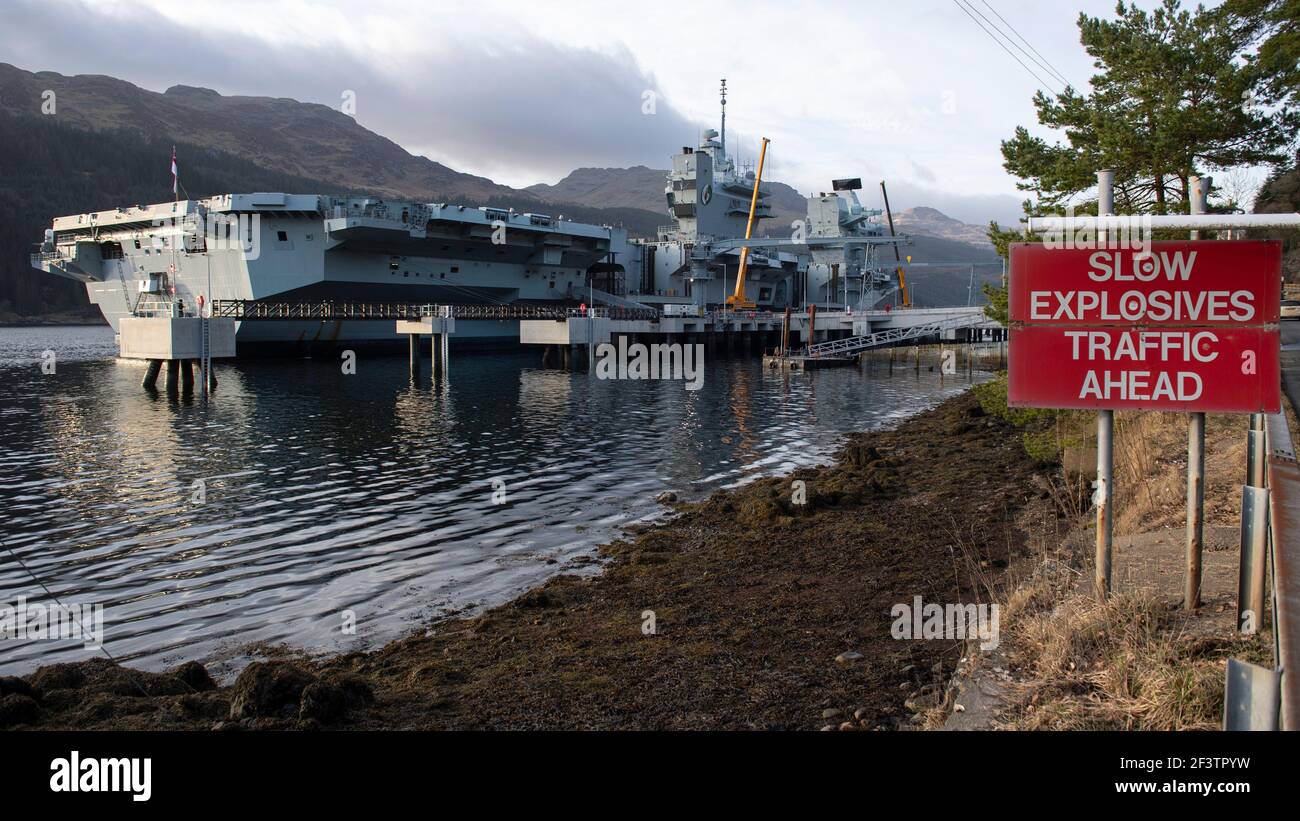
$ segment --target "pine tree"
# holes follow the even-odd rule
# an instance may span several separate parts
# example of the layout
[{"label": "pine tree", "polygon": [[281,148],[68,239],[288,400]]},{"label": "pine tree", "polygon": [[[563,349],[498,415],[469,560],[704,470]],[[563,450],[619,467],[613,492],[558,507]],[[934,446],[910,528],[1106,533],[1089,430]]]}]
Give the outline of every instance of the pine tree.
[{"label": "pine tree", "polygon": [[[1050,143],[1021,126],[1001,146],[1005,169],[1020,180],[1016,186],[1032,195],[1023,205],[1028,216],[1056,213],[1071,205],[1080,214],[1096,214],[1097,202],[1092,195],[1098,169],[1115,171],[1114,198],[1117,213],[1187,213],[1190,177],[1212,171],[1253,166],[1287,167],[1292,162],[1300,121],[1300,0],[1230,0],[1214,10],[1183,8],[1180,0],[1164,0],[1151,12],[1125,2],[1117,3],[1114,20],[1079,15],[1080,42],[1097,68],[1086,94],[1068,86],[1055,98],[1040,91],[1033,97],[1039,124],[1065,134],[1066,143]],[[1024,240],[1019,231],[1003,229],[994,221],[988,235],[1000,254],[1006,256],[1008,243]],[[991,305],[1005,305],[1005,290],[984,288]]]},{"label": "pine tree", "polygon": [[[1180,0],[1165,0],[1152,12],[1120,1],[1114,21],[1079,15],[1080,41],[1098,69],[1086,95],[1068,87],[1056,99],[1038,91],[1034,100],[1040,124],[1065,133],[1067,144],[1051,144],[1020,126],[1002,146],[1005,168],[1021,180],[1018,186],[1036,197],[1026,205],[1030,213],[1060,209],[1094,187],[1097,169],[1114,169],[1116,210],[1121,213],[1157,213],[1186,212],[1190,177],[1211,169],[1286,164],[1300,124],[1300,112],[1276,104],[1282,71],[1273,60],[1248,59],[1265,29],[1241,24],[1234,16],[1198,7],[1191,11],[1182,8]],[[1244,4],[1269,4],[1271,0],[1239,0]],[[1083,202],[1079,210],[1095,209],[1095,203]]]}]

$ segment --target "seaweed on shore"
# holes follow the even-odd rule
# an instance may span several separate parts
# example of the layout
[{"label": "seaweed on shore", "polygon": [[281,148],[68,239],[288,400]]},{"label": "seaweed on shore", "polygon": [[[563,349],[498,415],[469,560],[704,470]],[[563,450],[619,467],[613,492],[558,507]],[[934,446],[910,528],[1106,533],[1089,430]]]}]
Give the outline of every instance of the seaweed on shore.
[{"label": "seaweed on shore", "polygon": [[961,641],[902,641],[891,637],[892,606],[919,597],[935,602],[979,601],[990,569],[1002,568],[1024,542],[1013,523],[1016,510],[1039,491],[1032,480],[1040,466],[1024,452],[1014,426],[984,412],[969,391],[888,431],[849,435],[834,465],[801,470],[679,505],[676,518],[603,547],[609,563],[599,576],[562,575],[481,616],[450,618],[370,653],[353,653],[316,662],[280,661],[250,665],[231,686],[200,690],[205,674],[108,672],[101,661],[45,668],[2,686],[0,724],[37,728],[169,728],[818,729],[898,729],[912,726],[905,701],[949,675],[963,651]]}]

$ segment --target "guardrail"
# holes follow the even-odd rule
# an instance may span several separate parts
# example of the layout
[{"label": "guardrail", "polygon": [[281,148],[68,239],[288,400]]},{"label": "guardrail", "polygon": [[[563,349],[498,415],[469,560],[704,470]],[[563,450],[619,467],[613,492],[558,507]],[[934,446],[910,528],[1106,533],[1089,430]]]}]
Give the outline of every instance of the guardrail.
[{"label": "guardrail", "polygon": [[1300,731],[1300,466],[1297,462],[1285,414],[1270,414],[1267,427],[1269,457],[1266,474],[1270,495],[1270,550],[1273,585],[1273,623],[1275,664],[1280,680],[1280,729]]},{"label": "guardrail", "polygon": [[[1264,614],[1256,612],[1267,598],[1265,569],[1272,581],[1271,614],[1274,665],[1271,669],[1233,659],[1228,662],[1225,685],[1224,728],[1230,730],[1300,730],[1300,472],[1285,413],[1269,414],[1261,425],[1254,416],[1249,434],[1247,476],[1244,498],[1260,499],[1268,514],[1262,535],[1243,509],[1241,575],[1239,582],[1238,627],[1243,628],[1242,613],[1250,614],[1242,632],[1254,632]],[[1251,543],[1263,545],[1252,552]]]}]

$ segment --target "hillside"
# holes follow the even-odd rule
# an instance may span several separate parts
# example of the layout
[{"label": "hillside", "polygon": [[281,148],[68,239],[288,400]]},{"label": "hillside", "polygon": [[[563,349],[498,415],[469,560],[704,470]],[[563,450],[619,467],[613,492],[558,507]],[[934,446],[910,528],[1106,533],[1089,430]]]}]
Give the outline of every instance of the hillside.
[{"label": "hillside", "polygon": [[[99,320],[99,312],[90,307],[83,285],[31,269],[28,261],[53,216],[107,209],[127,204],[167,201],[171,193],[170,140],[145,136],[134,130],[85,131],[44,117],[21,117],[0,113],[0,195],[0,322],[53,314]],[[223,152],[179,143],[176,150],[186,157],[185,183],[191,197],[202,197],[234,190],[270,190],[313,191],[335,187],[326,183],[268,169]]]},{"label": "hillside", "polygon": [[933,208],[923,206],[906,209],[894,215],[894,222],[897,230],[904,233],[921,234],[963,242],[982,247],[992,247],[987,235],[987,227],[968,224],[952,218]]},{"label": "hillside", "polygon": [[[652,169],[645,166],[635,166],[628,168],[578,168],[553,185],[539,184],[526,187],[523,191],[548,201],[579,203],[594,206],[617,206],[651,211],[665,216],[660,222],[666,222],[665,182],[669,172],[665,169]],[[782,183],[765,181],[763,186],[770,191],[768,200],[773,210],[773,219],[764,221],[757,233],[762,236],[789,236],[791,221],[805,218],[807,213],[807,199],[795,189]]]},{"label": "hillside", "polygon": [[160,94],[108,76],[92,75],[66,76],[52,72],[32,73],[0,62],[0,109],[13,114],[38,115],[44,90],[55,91],[57,107],[54,118],[63,123],[91,130],[126,130],[241,156],[260,166],[275,168],[287,174],[329,182],[333,188],[362,189],[385,196],[458,201],[518,193],[485,178],[461,173],[425,158],[411,155],[395,143],[362,127],[354,119],[330,107],[283,98],[224,96],[207,89],[177,85]]},{"label": "hillside", "polygon": [[[0,62],[0,224],[0,322],[30,317],[97,318],[79,284],[43,275],[29,267],[28,255],[54,216],[167,199],[172,191],[168,161],[173,144],[180,160],[182,195],[197,198],[230,191],[277,190],[339,194],[358,192],[428,201],[447,201],[545,212],[588,223],[625,225],[633,236],[651,236],[657,226],[668,222],[663,195],[666,171],[647,168],[579,168],[556,184],[518,190],[417,157],[332,108],[285,98],[223,96],[210,90],[180,85],[158,94],[108,76],[28,72]],[[913,209],[898,216],[901,231],[949,238],[918,236],[908,251],[916,261],[985,262],[994,258],[986,248],[950,240],[968,237],[970,228],[931,209]],[[760,228],[760,235],[788,236],[791,221],[806,217],[806,197],[788,185],[772,181],[770,199],[776,217]],[[931,271],[917,281],[918,298],[931,304],[965,304],[968,274]],[[53,117],[41,114],[42,93],[53,89],[58,107]]]},{"label": "hillside", "polygon": [[[546,200],[634,208],[661,213],[664,209],[664,188],[668,170],[636,166],[629,168],[578,168],[555,184],[535,184],[522,190]],[[964,223],[928,206],[904,209],[893,216],[898,232],[919,234],[967,243],[990,249],[986,227]],[[791,221],[806,217],[807,197],[788,185],[767,180],[764,185],[770,191],[768,200],[773,208],[774,217],[764,222],[759,230],[763,236],[785,236],[789,234]]]}]

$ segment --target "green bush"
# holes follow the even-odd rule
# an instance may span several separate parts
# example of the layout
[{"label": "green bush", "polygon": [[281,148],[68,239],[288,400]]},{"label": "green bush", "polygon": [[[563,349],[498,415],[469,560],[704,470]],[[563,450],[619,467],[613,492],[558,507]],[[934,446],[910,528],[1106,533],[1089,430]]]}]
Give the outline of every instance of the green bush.
[{"label": "green bush", "polygon": [[1007,376],[1005,371],[999,373],[997,377],[974,388],[976,397],[985,413],[1004,420],[1022,430],[1022,443],[1027,454],[1036,460],[1045,463],[1054,463],[1060,460],[1063,449],[1083,440],[1071,434],[1081,420],[1078,411],[1037,408],[1013,408],[1008,405]]}]

